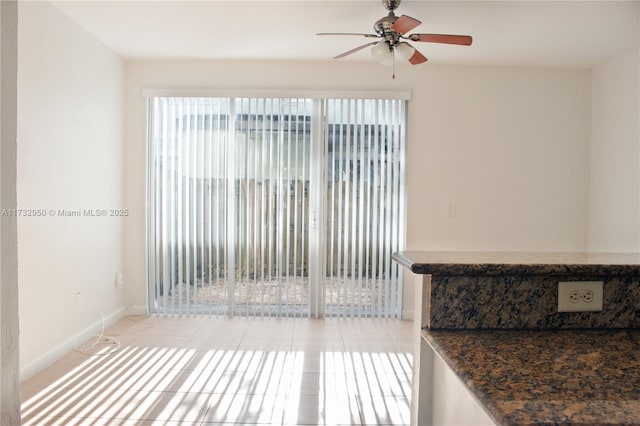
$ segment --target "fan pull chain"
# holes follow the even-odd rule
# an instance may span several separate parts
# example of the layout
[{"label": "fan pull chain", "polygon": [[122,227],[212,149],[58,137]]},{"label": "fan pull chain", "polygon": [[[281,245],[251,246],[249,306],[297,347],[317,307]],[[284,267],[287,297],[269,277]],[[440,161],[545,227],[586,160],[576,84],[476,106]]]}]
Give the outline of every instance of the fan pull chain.
[{"label": "fan pull chain", "polygon": [[395,56],[396,50],[394,46],[392,49],[392,79],[395,79],[395,74],[396,58],[396,54]]}]

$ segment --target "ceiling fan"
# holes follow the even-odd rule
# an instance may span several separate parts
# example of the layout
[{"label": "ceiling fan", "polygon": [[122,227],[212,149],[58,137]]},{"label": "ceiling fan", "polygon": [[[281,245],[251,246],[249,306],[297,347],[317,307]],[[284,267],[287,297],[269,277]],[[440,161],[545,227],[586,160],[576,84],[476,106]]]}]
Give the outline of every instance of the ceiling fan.
[{"label": "ceiling fan", "polygon": [[[467,35],[431,34],[406,34],[421,24],[421,21],[406,15],[396,16],[394,11],[400,4],[401,0],[382,0],[384,7],[389,11],[388,15],[378,20],[374,25],[375,34],[349,33],[320,33],[316,35],[352,35],[379,39],[351,49],[333,58],[337,59],[345,57],[373,45],[370,53],[381,63],[387,65],[395,65],[396,60],[401,61],[407,61],[414,65],[426,62],[427,58],[405,40],[416,42],[427,42],[460,45],[468,46],[472,44],[472,37]],[[395,79],[395,70],[393,77]]]}]

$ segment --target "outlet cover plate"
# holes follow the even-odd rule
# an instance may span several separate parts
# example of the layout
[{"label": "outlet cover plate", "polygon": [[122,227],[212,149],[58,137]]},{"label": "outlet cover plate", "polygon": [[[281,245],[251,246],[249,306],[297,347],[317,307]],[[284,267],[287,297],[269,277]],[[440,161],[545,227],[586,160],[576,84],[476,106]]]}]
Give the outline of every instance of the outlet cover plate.
[{"label": "outlet cover plate", "polygon": [[580,312],[603,311],[603,281],[568,281],[566,282],[558,282],[558,312]]}]

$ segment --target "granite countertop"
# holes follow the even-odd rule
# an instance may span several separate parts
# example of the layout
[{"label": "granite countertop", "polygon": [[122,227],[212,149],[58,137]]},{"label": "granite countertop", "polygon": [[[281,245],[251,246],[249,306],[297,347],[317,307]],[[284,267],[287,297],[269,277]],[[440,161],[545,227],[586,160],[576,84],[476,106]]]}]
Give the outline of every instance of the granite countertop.
[{"label": "granite countertop", "polygon": [[597,424],[640,425],[640,330],[636,329],[584,330],[482,330],[423,331],[423,337],[453,370],[482,404],[496,423],[504,426],[542,424]]},{"label": "granite countertop", "polygon": [[405,251],[393,254],[393,259],[408,268],[414,273],[453,276],[465,276],[480,275],[487,276],[500,275],[640,275],[640,253],[605,253],[523,252],[458,252],[436,251]]}]

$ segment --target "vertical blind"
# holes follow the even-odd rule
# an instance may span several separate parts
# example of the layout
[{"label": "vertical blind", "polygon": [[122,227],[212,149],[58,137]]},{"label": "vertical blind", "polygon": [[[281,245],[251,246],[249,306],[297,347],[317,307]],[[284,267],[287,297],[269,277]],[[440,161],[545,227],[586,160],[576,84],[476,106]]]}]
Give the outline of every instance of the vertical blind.
[{"label": "vertical blind", "polygon": [[[401,271],[391,260],[391,253],[402,247],[404,223],[403,181],[405,100],[392,100],[276,98],[200,98],[154,97],[149,99],[148,199],[148,275],[151,311],[168,314],[214,314],[284,316],[399,316],[402,305]],[[310,256],[310,248],[319,248],[320,256]],[[318,303],[309,303],[315,294],[320,295]]]},{"label": "vertical blind", "polygon": [[332,100],[325,100],[327,119],[325,141],[327,162],[326,197],[327,209],[327,263],[325,285],[325,316],[378,317],[399,317],[402,306],[402,290],[398,266],[391,258],[391,254],[402,246],[404,223],[404,110],[405,102],[397,100]]}]

